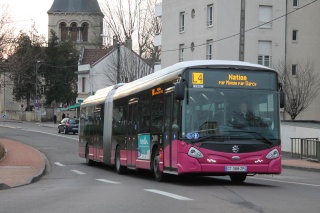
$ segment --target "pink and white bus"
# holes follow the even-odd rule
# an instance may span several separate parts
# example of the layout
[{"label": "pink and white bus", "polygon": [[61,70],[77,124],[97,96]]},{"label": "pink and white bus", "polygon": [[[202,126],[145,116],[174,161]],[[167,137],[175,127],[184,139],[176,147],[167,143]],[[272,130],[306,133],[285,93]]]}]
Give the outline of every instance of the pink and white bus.
[{"label": "pink and white bus", "polygon": [[[277,73],[272,69],[260,65],[236,61],[223,61],[207,60],[183,62],[174,65],[129,83],[112,86],[97,91],[95,95],[88,97],[81,105],[79,140],[79,156],[85,158],[88,166],[95,162],[101,162],[108,165],[114,165],[118,173],[122,174],[128,169],[153,171],[156,181],[162,181],[171,175],[181,175],[188,174],[220,176],[228,174],[233,182],[240,183],[244,181],[248,175],[263,174],[281,174],[281,148],[279,110],[283,105],[284,97]],[[241,121],[237,121],[240,103],[245,104],[247,108],[246,116]]]}]

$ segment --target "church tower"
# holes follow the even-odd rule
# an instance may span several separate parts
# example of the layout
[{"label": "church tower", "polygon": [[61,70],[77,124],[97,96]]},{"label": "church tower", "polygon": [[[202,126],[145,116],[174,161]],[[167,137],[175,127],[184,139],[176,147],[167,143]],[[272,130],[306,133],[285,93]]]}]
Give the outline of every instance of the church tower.
[{"label": "church tower", "polygon": [[50,31],[53,29],[61,41],[65,40],[69,35],[75,43],[77,48],[86,47],[84,48],[89,49],[100,48],[102,45],[102,39],[101,35],[103,31],[103,18],[104,16],[100,8],[97,0],[54,0],[52,5],[48,12],[48,38],[52,37]]}]

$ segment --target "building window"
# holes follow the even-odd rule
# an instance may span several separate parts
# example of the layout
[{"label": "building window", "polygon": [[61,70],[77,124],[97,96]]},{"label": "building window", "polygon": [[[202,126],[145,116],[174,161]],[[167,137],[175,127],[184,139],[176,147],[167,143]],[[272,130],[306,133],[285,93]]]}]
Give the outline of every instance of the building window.
[{"label": "building window", "polygon": [[213,40],[211,39],[212,40],[207,40],[206,45],[206,58],[207,60],[211,60],[212,59],[213,49]]},{"label": "building window", "polygon": [[184,60],[184,44],[180,44],[179,47],[179,62],[185,61]]},{"label": "building window", "polygon": [[85,77],[82,77],[82,93],[86,92],[85,91],[85,84],[86,83],[85,79],[86,81]]},{"label": "building window", "polygon": [[77,41],[78,35],[78,30],[77,25],[74,21],[71,25],[71,29],[70,27],[71,33],[71,40],[73,41]]},{"label": "building window", "polygon": [[88,23],[83,23],[81,27],[81,32],[80,36],[81,34],[81,38],[80,40],[84,42],[87,42],[88,40]]},{"label": "building window", "polygon": [[262,28],[271,28],[272,26],[272,6],[261,6],[260,4],[259,9],[259,23],[258,23],[261,29]]},{"label": "building window", "polygon": [[66,25],[67,24],[63,22],[61,23],[60,24],[60,35],[61,41],[65,41],[67,37],[68,33],[68,29]]},{"label": "building window", "polygon": [[180,19],[179,24],[179,32],[184,32],[185,30],[185,12],[181,12],[180,15],[179,21]]},{"label": "building window", "polygon": [[46,85],[41,85],[41,95],[45,95],[46,91]]},{"label": "building window", "polygon": [[207,7],[207,25],[208,27],[213,26],[213,4],[209,5]]},{"label": "building window", "polygon": [[297,72],[297,66],[298,65],[294,64],[292,66],[292,76],[296,76]]},{"label": "building window", "polygon": [[299,0],[293,0],[293,7],[298,7],[299,5]]},{"label": "building window", "polygon": [[273,66],[272,65],[272,58],[271,54],[272,52],[271,48],[272,46],[271,41],[259,41],[258,46],[258,64],[263,65],[269,67]]},{"label": "building window", "polygon": [[297,41],[298,39],[298,30],[293,30],[292,33],[292,41]]}]

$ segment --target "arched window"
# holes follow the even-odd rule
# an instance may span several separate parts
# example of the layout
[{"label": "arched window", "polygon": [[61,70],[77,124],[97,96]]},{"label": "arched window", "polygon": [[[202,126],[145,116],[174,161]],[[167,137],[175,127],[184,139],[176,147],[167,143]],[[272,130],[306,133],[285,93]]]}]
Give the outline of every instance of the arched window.
[{"label": "arched window", "polygon": [[67,37],[68,33],[68,29],[65,22],[61,22],[59,28],[60,26],[60,35],[61,41],[65,41]]},{"label": "arched window", "polygon": [[71,25],[71,40],[73,41],[77,41],[78,35],[77,23],[73,22]]},{"label": "arched window", "polygon": [[87,24],[86,22],[82,24],[81,29],[81,39],[83,42],[87,42],[88,40],[88,26],[89,28],[88,22]]}]

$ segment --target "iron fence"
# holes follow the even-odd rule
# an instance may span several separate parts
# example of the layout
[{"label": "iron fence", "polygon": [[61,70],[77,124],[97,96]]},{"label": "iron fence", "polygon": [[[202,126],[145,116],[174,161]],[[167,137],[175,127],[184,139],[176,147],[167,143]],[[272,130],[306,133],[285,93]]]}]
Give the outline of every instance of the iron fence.
[{"label": "iron fence", "polygon": [[291,157],[295,157],[299,156],[301,160],[302,159],[306,159],[318,162],[320,162],[320,141],[317,139],[319,138],[290,138],[291,140]]}]

